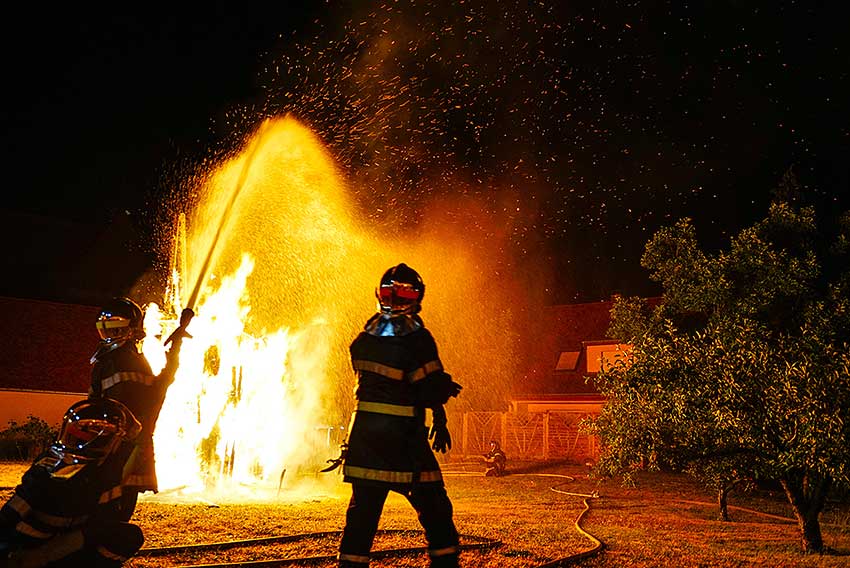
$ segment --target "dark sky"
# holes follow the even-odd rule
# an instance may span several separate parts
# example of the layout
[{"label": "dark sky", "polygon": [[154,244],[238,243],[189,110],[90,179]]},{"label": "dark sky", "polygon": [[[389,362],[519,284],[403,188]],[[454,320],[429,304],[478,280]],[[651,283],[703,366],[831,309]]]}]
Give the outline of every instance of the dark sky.
[{"label": "dark sky", "polygon": [[17,18],[6,18],[2,38],[4,88],[2,106],[4,170],[18,191],[8,191],[8,205],[87,219],[96,218],[104,208],[139,206],[145,195],[183,154],[201,154],[215,136],[215,122],[226,111],[258,96],[258,67],[264,53],[275,45],[280,35],[308,25],[309,9],[300,9],[297,2],[270,3],[278,7],[235,9],[227,3],[171,3],[167,6],[154,3],[144,5],[66,4],[46,10],[36,6],[14,8]]},{"label": "dark sky", "polygon": [[545,261],[557,273],[549,291],[554,302],[596,299],[614,292],[652,293],[638,262],[646,240],[660,227],[690,215],[708,244],[715,246],[763,215],[771,190],[789,167],[826,202],[845,207],[850,167],[850,51],[840,8],[813,7],[809,2],[470,2],[400,2],[372,3],[314,2],[105,5],[19,6],[3,15],[1,111],[5,209],[89,223],[105,222],[125,209],[143,224],[188,165],[229,146],[265,115],[291,111],[310,124],[329,145],[358,190],[365,213],[384,223],[374,204],[392,203],[415,210],[425,199],[457,193],[483,200],[514,231],[510,246]]}]

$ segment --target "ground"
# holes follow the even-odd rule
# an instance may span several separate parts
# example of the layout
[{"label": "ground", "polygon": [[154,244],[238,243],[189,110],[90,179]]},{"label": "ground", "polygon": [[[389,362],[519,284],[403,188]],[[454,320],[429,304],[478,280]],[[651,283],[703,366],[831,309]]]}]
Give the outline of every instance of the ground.
[{"label": "ground", "polygon": [[[797,527],[790,519],[790,509],[781,494],[764,491],[731,494],[732,522],[719,521],[714,496],[685,476],[670,474],[647,474],[639,477],[637,487],[628,488],[613,480],[601,482],[588,477],[586,468],[562,464],[512,464],[511,474],[502,478],[482,477],[479,464],[446,466],[446,484],[455,508],[455,520],[463,543],[472,544],[486,538],[502,542],[497,548],[464,551],[461,564],[467,568],[492,567],[506,568],[533,567],[592,548],[594,544],[575,528],[575,521],[584,508],[583,498],[566,493],[597,494],[580,525],[606,545],[602,552],[583,562],[583,566],[667,567],[837,567],[850,565],[850,555],[801,555]],[[167,493],[141,500],[134,521],[144,529],[147,548],[306,533],[331,533],[280,544],[132,559],[129,565],[139,568],[246,561],[288,557],[326,556],[334,554],[345,511],[349,488],[333,473],[306,479],[303,491],[296,488],[296,479],[287,480],[279,494],[273,492],[266,503],[234,503],[225,498],[186,498]],[[411,533],[395,533],[378,537],[375,550],[424,546],[413,511],[401,496],[390,496],[382,520],[381,529],[411,529]],[[822,517],[824,542],[839,552],[850,553],[850,504],[830,502]],[[426,567],[422,553],[373,561],[372,566]],[[21,464],[0,465],[0,487],[13,487],[25,467]],[[318,562],[317,566],[333,566],[332,562]],[[11,491],[2,490],[4,500]]]}]

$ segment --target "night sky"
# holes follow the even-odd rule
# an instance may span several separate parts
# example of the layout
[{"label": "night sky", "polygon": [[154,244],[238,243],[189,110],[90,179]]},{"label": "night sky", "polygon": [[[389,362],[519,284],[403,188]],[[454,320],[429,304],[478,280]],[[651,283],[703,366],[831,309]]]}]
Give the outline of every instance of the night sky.
[{"label": "night sky", "polygon": [[850,163],[850,47],[839,3],[813,9],[810,2],[471,2],[402,2],[374,3],[314,2],[109,5],[20,6],[3,16],[2,146],[5,210],[92,224],[104,223],[125,211],[144,235],[159,213],[164,197],[180,190],[186,170],[237,145],[262,117],[289,111],[312,126],[331,148],[356,191],[363,213],[380,226],[401,209],[413,216],[429,200],[460,195],[478,200],[512,231],[508,245],[522,267],[546,265],[555,276],[540,279],[552,303],[602,299],[613,293],[654,293],[639,263],[644,244],[658,228],[690,215],[708,247],[722,246],[730,236],[763,216],[773,188],[789,168],[826,204],[846,208]]}]

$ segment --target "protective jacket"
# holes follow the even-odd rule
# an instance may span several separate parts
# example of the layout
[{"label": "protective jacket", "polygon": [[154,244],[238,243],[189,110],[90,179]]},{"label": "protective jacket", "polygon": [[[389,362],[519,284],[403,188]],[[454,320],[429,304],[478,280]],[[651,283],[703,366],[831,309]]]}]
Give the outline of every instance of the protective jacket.
[{"label": "protective jacket", "polygon": [[139,492],[158,490],[156,474],[153,441],[153,433],[168,387],[173,383],[178,364],[179,342],[175,342],[168,353],[165,366],[159,375],[154,375],[145,357],[138,352],[133,342],[128,342],[119,347],[101,354],[96,354],[92,371],[89,398],[96,398],[104,396],[117,400],[129,408],[142,425],[142,430],[135,441],[136,449],[132,468],[126,475],[124,482],[125,487],[132,488]]},{"label": "protective jacket", "polygon": [[[143,540],[139,527],[118,521],[112,517],[112,502],[121,496],[122,469],[132,448],[128,443],[100,464],[93,463],[83,464],[65,460],[63,455],[52,448],[38,458],[23,476],[13,495],[0,510],[0,547],[9,551],[33,549],[51,549],[46,553],[54,561],[75,554],[74,558],[86,558],[86,565],[105,565],[120,564],[140,548]],[[77,535],[77,539],[61,539],[62,535],[69,536]]]},{"label": "protective jacket", "polygon": [[429,445],[425,421],[425,409],[445,404],[450,395],[451,377],[444,372],[433,337],[417,316],[387,316],[377,313],[350,346],[352,366],[357,376],[356,407],[352,419],[343,469],[344,481],[379,485],[425,483],[443,483],[438,463]]}]

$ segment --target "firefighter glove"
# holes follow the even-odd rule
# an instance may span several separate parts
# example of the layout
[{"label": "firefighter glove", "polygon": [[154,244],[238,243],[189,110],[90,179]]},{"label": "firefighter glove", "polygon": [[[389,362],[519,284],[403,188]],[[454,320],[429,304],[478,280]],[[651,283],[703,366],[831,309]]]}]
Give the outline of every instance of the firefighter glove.
[{"label": "firefighter glove", "polygon": [[333,471],[341,466],[347,456],[348,446],[347,442],[340,445],[340,454],[338,458],[334,459],[329,459],[325,461],[330,464],[319,472],[328,472]]},{"label": "firefighter glove", "polygon": [[429,436],[429,439],[433,440],[432,447],[436,452],[444,453],[452,447],[451,438],[448,428],[444,423],[442,424],[436,423],[432,425]]},{"label": "firefighter glove", "polygon": [[179,342],[185,338],[193,338],[186,330],[187,327],[195,315],[194,311],[190,308],[184,308],[181,314],[179,327],[173,332],[169,336],[164,343],[165,346],[172,342]]},{"label": "firefighter glove", "polygon": [[462,389],[461,385],[453,381],[451,375],[443,372],[436,387],[437,399],[440,404],[445,404],[451,397],[457,397]]}]

